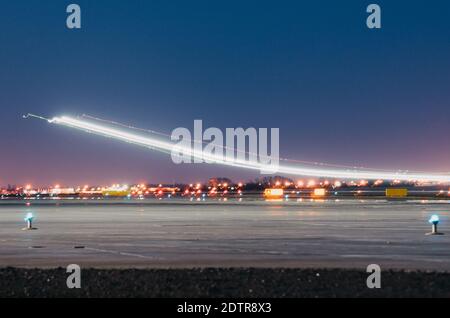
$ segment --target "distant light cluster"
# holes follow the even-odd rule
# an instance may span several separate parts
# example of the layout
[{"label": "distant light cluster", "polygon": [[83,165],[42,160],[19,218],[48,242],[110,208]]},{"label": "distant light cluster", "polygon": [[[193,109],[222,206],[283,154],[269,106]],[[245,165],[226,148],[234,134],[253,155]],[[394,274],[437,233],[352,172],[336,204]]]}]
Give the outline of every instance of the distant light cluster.
[{"label": "distant light cluster", "polygon": [[[287,199],[305,197],[319,198],[330,197],[372,197],[397,196],[396,192],[403,191],[408,196],[427,198],[448,198],[450,194],[448,187],[406,182],[377,180],[373,181],[362,180],[354,181],[319,179],[301,179],[296,181],[283,177],[277,176],[275,177],[267,177],[246,182],[234,182],[227,178],[212,178],[205,182],[198,182],[186,184],[150,184],[146,183],[101,185],[91,186],[87,184],[75,186],[63,186],[59,184],[55,184],[49,187],[35,187],[30,184],[0,188],[0,199],[58,199],[62,198],[71,199],[97,199],[120,198],[137,199],[156,198],[160,199],[167,198],[189,198],[193,200],[204,200],[208,198],[232,198],[251,197],[280,198]],[[388,195],[391,191],[394,195]]]}]

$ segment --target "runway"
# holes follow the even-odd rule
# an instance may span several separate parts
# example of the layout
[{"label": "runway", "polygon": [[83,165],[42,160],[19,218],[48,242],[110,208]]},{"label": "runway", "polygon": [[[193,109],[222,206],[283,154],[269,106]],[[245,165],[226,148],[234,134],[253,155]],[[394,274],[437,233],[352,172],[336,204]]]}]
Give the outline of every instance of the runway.
[{"label": "runway", "polygon": [[[52,200],[32,202],[28,208],[23,201],[0,202],[0,266],[35,267],[65,267],[69,264],[77,264],[83,267],[120,268],[253,267],[340,268],[365,269],[368,264],[379,264],[382,268],[450,271],[450,228],[449,224],[450,200],[430,201],[420,201],[350,200],[269,202],[254,200],[242,200],[191,202],[179,199],[158,201],[154,200],[109,202],[103,201]],[[427,221],[430,215],[438,213],[442,221],[438,229],[446,234],[441,236],[424,236],[431,228]],[[21,231],[24,226],[23,216],[31,210],[36,217],[35,226],[39,229],[32,231]]]}]

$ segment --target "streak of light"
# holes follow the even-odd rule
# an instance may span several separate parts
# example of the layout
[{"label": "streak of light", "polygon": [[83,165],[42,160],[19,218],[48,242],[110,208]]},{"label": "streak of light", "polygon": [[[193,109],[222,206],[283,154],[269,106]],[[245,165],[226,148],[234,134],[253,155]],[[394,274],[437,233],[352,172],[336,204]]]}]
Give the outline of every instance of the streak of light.
[{"label": "streak of light", "polygon": [[301,176],[322,177],[326,177],[346,179],[368,179],[372,180],[377,179],[411,181],[428,181],[450,183],[450,175],[446,174],[411,173],[388,171],[349,169],[312,168],[299,165],[295,166],[281,165],[274,167],[273,165],[237,159],[230,159],[219,155],[193,151],[190,147],[184,147],[180,145],[150,137],[145,137],[140,135],[127,132],[122,130],[88,122],[85,120],[76,119],[66,116],[56,117],[49,119],[31,114],[27,114],[24,118],[32,117],[45,120],[53,124],[60,125],[111,138],[125,142],[134,144],[170,154],[174,150],[178,153],[190,154],[194,158],[211,162],[222,165],[230,166],[262,171],[272,171],[275,167],[277,173]]}]

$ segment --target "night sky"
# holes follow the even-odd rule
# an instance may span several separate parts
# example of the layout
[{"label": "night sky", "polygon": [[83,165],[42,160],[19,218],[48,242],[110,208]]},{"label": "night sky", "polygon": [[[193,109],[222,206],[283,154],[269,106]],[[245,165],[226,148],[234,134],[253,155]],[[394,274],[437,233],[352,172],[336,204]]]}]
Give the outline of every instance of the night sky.
[{"label": "night sky", "polygon": [[[1,0],[0,5],[0,128],[2,144],[0,159],[0,185],[30,183],[34,185],[63,184],[105,184],[115,182],[198,182],[213,176],[227,176],[237,181],[258,177],[258,173],[209,165],[174,165],[168,155],[35,120],[23,120],[20,115],[30,112],[47,116],[87,114],[168,133],[180,126],[192,129],[194,119],[202,119],[205,127],[280,127],[280,156],[294,159],[389,169],[407,169],[433,172],[450,170],[450,1],[243,1],[167,1],[107,0],[83,1]],[[82,30],[66,29],[66,5],[77,2],[82,8]],[[366,6],[374,2],[382,7],[382,30],[369,30],[366,26]]]}]

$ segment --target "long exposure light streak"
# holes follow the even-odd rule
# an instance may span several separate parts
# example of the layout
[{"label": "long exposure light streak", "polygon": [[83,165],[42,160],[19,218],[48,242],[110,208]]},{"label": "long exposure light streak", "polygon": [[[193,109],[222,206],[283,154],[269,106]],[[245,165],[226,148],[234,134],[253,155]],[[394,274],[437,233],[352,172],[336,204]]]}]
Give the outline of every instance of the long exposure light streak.
[{"label": "long exposure light streak", "polygon": [[[76,119],[66,116],[56,117],[49,119],[31,114],[27,114],[24,118],[31,117],[47,120],[49,123],[68,127],[134,144],[166,153],[171,153],[175,148],[177,152],[189,153],[191,156],[201,160],[206,160],[217,164],[254,170],[265,171],[273,170],[273,166],[256,162],[236,159],[231,160],[219,155],[194,152],[191,148],[183,147],[178,144],[127,132],[120,129],[108,127],[105,125],[94,124],[85,120]],[[407,173],[403,172],[371,170],[351,169],[312,168],[299,165],[294,166],[288,165],[279,165],[277,168],[277,173],[295,176],[326,177],[345,179],[368,179],[372,180],[376,179],[410,181],[426,181],[433,182],[450,183],[450,174]]]}]

